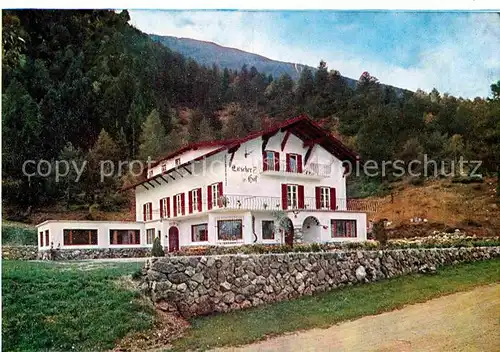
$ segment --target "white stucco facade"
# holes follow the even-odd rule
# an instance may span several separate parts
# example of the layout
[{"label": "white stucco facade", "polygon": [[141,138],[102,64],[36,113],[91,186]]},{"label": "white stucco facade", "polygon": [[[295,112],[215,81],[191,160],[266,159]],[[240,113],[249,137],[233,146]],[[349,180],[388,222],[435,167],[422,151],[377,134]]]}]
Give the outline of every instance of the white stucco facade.
[{"label": "white stucco facade", "polygon": [[135,185],[136,222],[85,222],[49,221],[38,225],[39,232],[49,230],[51,242],[64,246],[62,238],[65,228],[97,228],[99,233],[97,247],[111,247],[111,229],[140,229],[140,243],[132,246],[150,246],[151,236],[147,237],[148,231],[161,239],[162,245],[172,251],[187,246],[232,245],[259,243],[276,244],[298,239],[304,242],[320,242],[359,241],[366,240],[366,213],[349,211],[347,201],[343,162],[319,143],[304,140],[284,126],[270,133],[257,135],[229,145],[222,143],[188,150],[160,162],[147,172],[148,179]]}]

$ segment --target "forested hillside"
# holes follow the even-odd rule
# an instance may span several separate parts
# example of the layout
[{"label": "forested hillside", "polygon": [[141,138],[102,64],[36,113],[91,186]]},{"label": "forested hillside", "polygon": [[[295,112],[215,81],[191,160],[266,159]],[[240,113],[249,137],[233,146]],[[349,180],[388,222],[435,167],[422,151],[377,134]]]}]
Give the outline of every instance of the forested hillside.
[{"label": "forested hillside", "polygon": [[[366,160],[421,159],[425,153],[436,160],[453,159],[460,157],[483,160],[482,173],[496,172],[500,151],[500,81],[492,86],[493,97],[489,99],[478,98],[471,100],[453,97],[436,91],[398,94],[392,88],[383,86],[367,72],[362,73],[354,89],[349,88],[338,72],[321,61],[315,73],[305,67],[296,83],[286,74],[277,79],[246,66],[236,70],[205,67],[170,50],[128,24],[130,19],[127,11],[59,11],[21,10],[3,12],[3,77],[2,112],[3,154],[3,198],[10,204],[24,208],[63,202],[67,205],[95,206],[104,209],[116,208],[123,201],[117,191],[128,176],[118,176],[99,182],[97,165],[99,160],[125,160],[154,158],[167,153],[187,142],[241,136],[273,122],[305,113],[339,136]],[[88,161],[88,170],[78,182],[74,182],[77,176],[71,173],[59,183],[52,177],[22,176],[23,161],[45,159],[53,163],[58,159]]]}]

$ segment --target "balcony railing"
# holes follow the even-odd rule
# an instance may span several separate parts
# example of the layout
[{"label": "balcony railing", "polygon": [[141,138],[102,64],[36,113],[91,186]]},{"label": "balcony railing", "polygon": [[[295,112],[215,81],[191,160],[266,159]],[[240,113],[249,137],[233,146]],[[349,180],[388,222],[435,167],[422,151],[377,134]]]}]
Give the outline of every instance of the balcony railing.
[{"label": "balcony railing", "polygon": [[[220,207],[214,207],[213,209],[249,210],[273,211],[278,210],[283,210],[282,197],[260,196],[241,195],[227,194],[217,201]],[[348,211],[371,212],[376,211],[378,203],[371,201],[367,201],[355,199],[336,198],[336,211]],[[294,204],[287,204],[287,210],[301,209],[313,211],[330,211],[330,204],[323,204],[323,209],[316,209],[316,197],[305,197],[303,207],[299,207],[298,201]]]},{"label": "balcony railing", "polygon": [[314,163],[309,163],[305,166],[303,166],[302,173],[299,173],[297,167],[293,168],[291,171],[287,171],[287,166],[286,162],[280,161],[279,165],[279,169],[277,172],[275,169],[275,165],[270,163],[265,171],[262,165],[260,171],[264,173],[273,174],[283,174],[290,175],[292,174],[300,176],[304,175],[308,176],[323,177],[329,177],[331,174],[331,165],[326,164]]}]

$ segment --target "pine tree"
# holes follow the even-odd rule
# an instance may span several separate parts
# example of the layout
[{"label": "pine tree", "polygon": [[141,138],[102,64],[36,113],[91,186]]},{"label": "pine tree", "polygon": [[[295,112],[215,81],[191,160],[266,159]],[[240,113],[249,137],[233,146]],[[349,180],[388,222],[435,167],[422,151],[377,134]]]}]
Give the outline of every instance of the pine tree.
[{"label": "pine tree", "polygon": [[140,138],[139,155],[139,159],[145,161],[149,159],[153,160],[161,155],[165,151],[166,135],[165,130],[162,124],[157,110],[155,108],[148,116],[142,126],[142,130]]}]

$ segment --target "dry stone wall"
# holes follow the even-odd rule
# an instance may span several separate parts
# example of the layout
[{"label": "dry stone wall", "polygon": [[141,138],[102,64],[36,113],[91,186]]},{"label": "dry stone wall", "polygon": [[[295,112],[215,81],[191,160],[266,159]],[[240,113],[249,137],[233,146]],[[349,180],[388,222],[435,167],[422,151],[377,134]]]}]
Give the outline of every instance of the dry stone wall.
[{"label": "dry stone wall", "polygon": [[500,247],[473,247],[467,248],[414,249],[375,251],[338,251],[332,252],[243,255],[196,256],[153,258],[147,262],[143,272],[141,287],[163,310],[178,311],[186,317],[240,309],[272,302],[280,301],[359,283],[365,283],[417,272],[432,272],[439,266],[500,257]]},{"label": "dry stone wall", "polygon": [[24,246],[5,246],[5,244],[2,248],[2,259],[7,260],[33,260],[37,259],[38,255],[38,246],[32,246],[28,245]]},{"label": "dry stone wall", "polygon": [[40,251],[38,255],[38,259],[47,260],[78,260],[93,259],[116,258],[129,258],[146,257],[151,256],[151,248],[97,248],[95,249],[59,249]]}]

